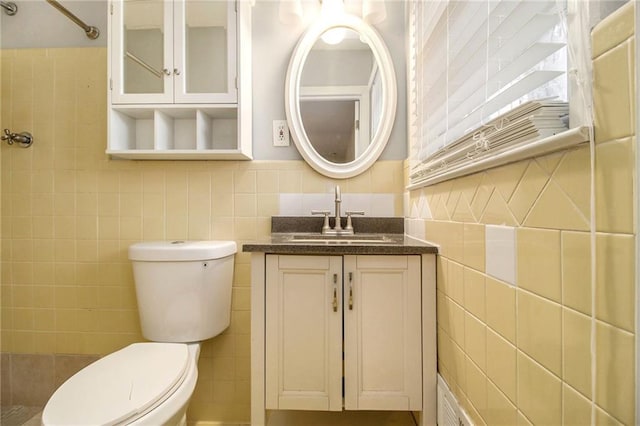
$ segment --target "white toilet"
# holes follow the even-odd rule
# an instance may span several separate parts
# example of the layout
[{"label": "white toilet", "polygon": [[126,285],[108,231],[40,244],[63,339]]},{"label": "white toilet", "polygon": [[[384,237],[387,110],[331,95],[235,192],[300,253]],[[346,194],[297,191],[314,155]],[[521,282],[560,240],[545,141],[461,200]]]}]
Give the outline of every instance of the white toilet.
[{"label": "white toilet", "polygon": [[143,336],[153,342],[133,344],[109,355],[88,366],[67,380],[49,399],[42,416],[42,425],[185,425],[187,407],[197,380],[197,365],[200,349],[200,342],[220,334],[230,323],[231,296],[234,256],[238,248],[234,241],[175,241],[171,242],[145,242],[132,245],[129,249],[129,257],[132,262]]}]

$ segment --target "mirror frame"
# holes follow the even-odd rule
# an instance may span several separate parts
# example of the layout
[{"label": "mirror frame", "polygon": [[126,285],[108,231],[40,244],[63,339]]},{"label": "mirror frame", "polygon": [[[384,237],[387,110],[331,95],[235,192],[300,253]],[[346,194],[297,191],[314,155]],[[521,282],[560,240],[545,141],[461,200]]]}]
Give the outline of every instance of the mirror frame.
[{"label": "mirror frame", "polygon": [[[376,30],[358,17],[353,15],[343,15],[330,20],[319,18],[304,34],[295,48],[290,61],[286,77],[285,88],[285,105],[287,120],[295,145],[306,162],[314,169],[321,174],[332,178],[347,178],[355,176],[365,171],[377,160],[385,148],[394,125],[397,103],[397,89],[395,72],[390,54],[383,40]],[[320,155],[313,147],[303,127],[299,104],[301,74],[308,55],[314,45],[325,31],[337,27],[345,27],[358,33],[364,41],[368,43],[372,50],[379,69],[382,85],[382,110],[380,123],[367,148],[356,160],[346,163],[336,163],[329,161]]]}]

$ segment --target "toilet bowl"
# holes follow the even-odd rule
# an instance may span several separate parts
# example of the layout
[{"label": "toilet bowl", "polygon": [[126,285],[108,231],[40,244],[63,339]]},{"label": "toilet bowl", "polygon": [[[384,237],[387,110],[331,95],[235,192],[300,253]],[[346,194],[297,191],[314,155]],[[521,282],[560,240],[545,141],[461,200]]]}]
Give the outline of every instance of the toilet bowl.
[{"label": "toilet bowl", "polygon": [[186,411],[197,380],[197,364],[200,351],[200,342],[220,334],[230,324],[231,291],[233,268],[233,257],[236,251],[236,243],[231,241],[178,241],[141,243],[131,245],[128,256],[133,262],[134,276],[143,336],[153,342],[135,343],[106,356],[78,372],[59,387],[49,400],[42,414],[42,425],[186,425]]},{"label": "toilet bowl", "polygon": [[43,425],[160,425],[167,424],[186,425],[186,409],[197,381],[197,364],[200,348],[199,344],[154,343],[136,343],[111,354],[86,367],[68,380],[52,395],[43,412],[42,421]]}]

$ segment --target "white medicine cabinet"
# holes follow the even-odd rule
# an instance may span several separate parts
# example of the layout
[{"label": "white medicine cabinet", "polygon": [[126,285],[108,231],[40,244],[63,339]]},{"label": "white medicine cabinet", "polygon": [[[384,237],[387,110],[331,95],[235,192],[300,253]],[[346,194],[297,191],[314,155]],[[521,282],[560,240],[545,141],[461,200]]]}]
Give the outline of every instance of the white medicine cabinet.
[{"label": "white medicine cabinet", "polygon": [[109,6],[109,129],[107,153],[113,156],[134,159],[251,159],[251,7],[249,2],[210,0],[113,0]]}]

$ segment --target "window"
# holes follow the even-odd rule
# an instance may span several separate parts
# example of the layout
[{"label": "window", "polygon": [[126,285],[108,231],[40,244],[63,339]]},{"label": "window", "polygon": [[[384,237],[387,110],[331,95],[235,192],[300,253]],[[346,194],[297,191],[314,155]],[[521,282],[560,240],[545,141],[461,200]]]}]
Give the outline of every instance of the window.
[{"label": "window", "polygon": [[[409,95],[410,173],[411,185],[427,184],[452,169],[487,158],[510,147],[519,146],[534,140],[545,140],[567,130],[569,126],[568,84],[567,5],[566,0],[487,0],[465,1],[439,0],[409,4]],[[586,141],[584,132],[578,132],[577,140]]]}]

